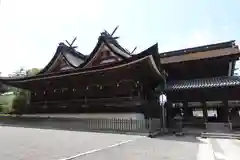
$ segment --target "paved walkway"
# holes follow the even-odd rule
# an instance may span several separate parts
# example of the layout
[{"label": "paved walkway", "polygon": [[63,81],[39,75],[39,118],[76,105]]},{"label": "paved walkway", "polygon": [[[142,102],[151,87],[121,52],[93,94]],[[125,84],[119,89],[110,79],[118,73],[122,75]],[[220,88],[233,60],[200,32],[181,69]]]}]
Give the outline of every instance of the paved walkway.
[{"label": "paved walkway", "polygon": [[118,160],[126,159],[137,160],[155,159],[168,160],[239,160],[240,141],[235,139],[214,139],[210,138],[204,139],[191,136],[180,137],[168,136],[157,138],[149,138],[140,136],[100,133],[82,132],[41,129],[28,128],[0,126],[0,159],[9,160],[28,160],[32,159],[37,160],[66,160],[70,159],[75,160],[91,160],[95,159],[102,160],[109,160],[113,159]]}]

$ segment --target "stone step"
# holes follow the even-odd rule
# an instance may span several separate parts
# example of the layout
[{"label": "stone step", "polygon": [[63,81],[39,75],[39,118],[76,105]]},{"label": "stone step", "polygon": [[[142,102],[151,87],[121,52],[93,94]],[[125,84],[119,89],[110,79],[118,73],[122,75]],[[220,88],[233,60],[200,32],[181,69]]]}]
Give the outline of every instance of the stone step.
[{"label": "stone step", "polygon": [[201,137],[208,138],[223,138],[236,139],[240,139],[240,134],[227,133],[223,133],[211,132],[204,132],[206,133],[201,133]]},{"label": "stone step", "polygon": [[206,131],[209,132],[222,132],[220,131],[225,132],[229,132],[230,130],[229,124],[227,123],[207,123],[206,127]]}]

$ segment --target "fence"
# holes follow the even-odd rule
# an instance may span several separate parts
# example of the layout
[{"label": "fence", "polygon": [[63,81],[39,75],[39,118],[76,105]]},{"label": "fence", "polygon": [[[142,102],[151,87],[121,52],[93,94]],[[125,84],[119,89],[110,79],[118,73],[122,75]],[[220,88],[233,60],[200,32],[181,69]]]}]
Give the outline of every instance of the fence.
[{"label": "fence", "polygon": [[92,130],[107,130],[119,132],[147,132],[149,128],[150,124],[149,125],[149,120],[138,120],[126,119],[122,119],[118,118],[120,119],[86,119],[87,129]]},{"label": "fence", "polygon": [[141,120],[129,119],[115,118],[113,119],[81,119],[78,124],[80,128],[87,130],[100,131],[104,131],[123,132],[138,132],[142,133],[153,132],[159,130],[160,130],[161,126],[160,125],[160,119],[151,119]]},{"label": "fence", "polygon": [[161,124],[160,119],[143,119],[139,120],[135,119],[113,118],[114,119],[100,118],[63,118],[43,117],[45,118],[39,117],[0,117],[2,123],[6,124],[7,125],[18,125],[31,127],[38,128],[47,128],[71,130],[93,131],[100,131],[121,132],[128,132],[147,133],[151,132],[158,131],[161,129]]}]

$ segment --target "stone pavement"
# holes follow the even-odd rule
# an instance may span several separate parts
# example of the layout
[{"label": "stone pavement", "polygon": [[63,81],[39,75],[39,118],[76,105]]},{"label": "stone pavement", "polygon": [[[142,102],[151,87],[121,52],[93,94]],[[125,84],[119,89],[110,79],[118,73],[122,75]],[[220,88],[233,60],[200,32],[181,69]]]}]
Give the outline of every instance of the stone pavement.
[{"label": "stone pavement", "polygon": [[80,132],[72,131],[55,130],[45,129],[39,129],[16,127],[0,126],[0,159],[9,160],[68,160],[91,160],[95,159],[102,160],[109,160],[113,159],[118,160],[126,159],[137,160],[155,159],[168,160],[239,160],[238,152],[240,151],[240,141],[235,139],[216,139],[210,138],[204,139],[191,136],[178,137],[172,136],[167,136],[156,138],[148,138],[143,136],[125,135],[105,133]]}]

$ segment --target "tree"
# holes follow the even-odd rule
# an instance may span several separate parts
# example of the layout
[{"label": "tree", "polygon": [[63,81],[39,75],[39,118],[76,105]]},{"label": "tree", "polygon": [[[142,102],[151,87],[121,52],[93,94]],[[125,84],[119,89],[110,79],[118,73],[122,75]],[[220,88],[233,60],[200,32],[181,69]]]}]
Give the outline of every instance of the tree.
[{"label": "tree", "polygon": [[18,114],[22,115],[20,114],[27,112],[28,108],[27,109],[28,105],[28,102],[27,104],[28,98],[28,92],[21,90],[23,91],[19,91],[15,97],[12,104],[13,113]]},{"label": "tree", "polygon": [[11,74],[9,74],[9,77],[23,77],[27,75],[27,70],[26,70],[22,67],[18,70],[17,70]]},{"label": "tree", "polygon": [[[20,77],[33,76],[40,72],[40,69],[36,68],[29,69],[27,70],[22,67],[20,69],[16,71],[9,75],[9,77],[17,77],[15,78]],[[20,90],[21,92],[21,89],[13,87],[11,87],[11,91],[15,93],[13,94],[17,94]]]},{"label": "tree", "polygon": [[[17,114],[21,114],[27,112],[28,110],[28,102],[30,97],[30,93],[29,91],[17,88],[12,88],[13,93],[14,91],[15,97],[13,101],[12,106],[13,112]],[[12,77],[17,77],[32,76],[36,75],[40,70],[36,68],[34,68],[27,70],[23,68],[20,68],[20,69],[14,72],[11,76]]]},{"label": "tree", "polygon": [[[8,87],[7,86],[0,82],[0,93],[3,93],[8,91]],[[1,77],[1,73],[0,71],[0,75]]]},{"label": "tree", "polygon": [[33,76],[39,73],[40,71],[41,70],[37,68],[34,68],[27,70],[26,74],[28,75],[26,76]]}]

